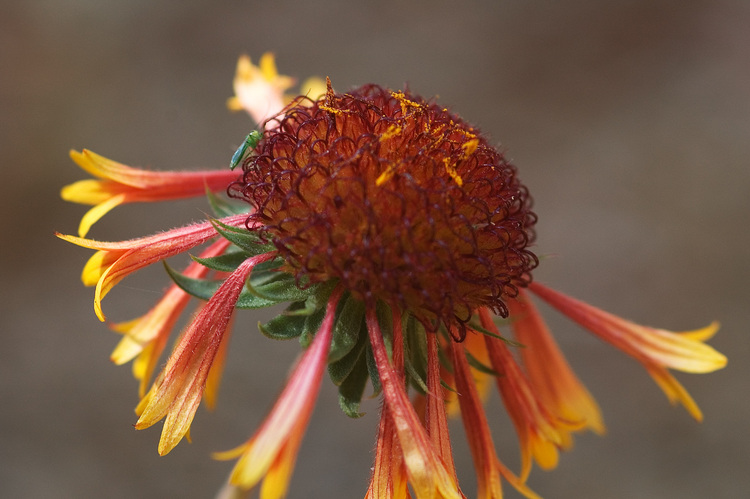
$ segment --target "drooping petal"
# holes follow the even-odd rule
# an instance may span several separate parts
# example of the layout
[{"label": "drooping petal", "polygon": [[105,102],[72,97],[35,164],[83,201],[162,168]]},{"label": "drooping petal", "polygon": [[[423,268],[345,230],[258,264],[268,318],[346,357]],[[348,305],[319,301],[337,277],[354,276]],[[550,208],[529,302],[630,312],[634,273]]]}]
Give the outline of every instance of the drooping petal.
[{"label": "drooping petal", "polygon": [[725,356],[702,342],[711,338],[719,328],[718,323],[714,323],[702,329],[680,333],[639,325],[577,300],[537,283],[533,283],[528,287],[531,291],[577,323],[642,363],[650,374],[672,402],[680,401],[697,420],[701,419],[700,411],[693,400],[684,389],[665,369],[673,369],[695,373],[708,373],[724,367],[727,361]]},{"label": "drooping petal", "polygon": [[440,363],[439,359],[437,333],[428,331],[426,335],[427,345],[427,384],[428,390],[425,417],[425,425],[433,445],[445,466],[446,470],[452,474],[453,480],[457,482],[457,479],[448,429],[446,409],[443,397],[443,389],[440,382]]},{"label": "drooping petal", "polygon": [[370,341],[381,382],[385,401],[393,420],[403,454],[409,480],[418,499],[429,498],[445,498],[460,499],[462,496],[455,481],[436,451],[409,400],[400,377],[389,360],[388,356],[374,307],[367,307],[366,320]]},{"label": "drooping petal", "polygon": [[[365,499],[402,499],[410,497],[405,465],[393,420],[386,403],[382,403],[376,448],[376,455],[369,486]],[[402,386],[405,386],[404,367],[404,343],[401,313],[395,306],[392,310],[393,330],[392,353],[394,369],[400,378]]]},{"label": "drooping petal", "polygon": [[213,361],[211,368],[206,379],[203,397],[206,406],[209,410],[213,410],[216,406],[218,397],[218,393],[224,370],[229,343],[231,336],[233,322],[234,318],[231,318],[221,343]]},{"label": "drooping petal", "polygon": [[145,429],[166,417],[158,449],[160,455],[166,454],[179,443],[189,428],[204,391],[205,383],[215,357],[225,336],[236,302],[252,269],[258,264],[276,257],[274,253],[266,253],[245,260],[223,283],[185,331],[166,364],[159,383],[135,426],[138,429]]},{"label": "drooping petal", "polygon": [[[145,346],[161,334],[168,334],[175,322],[186,306],[191,296],[174,283],[167,290],[154,307],[141,317],[125,322],[110,325],[110,328],[123,334],[123,338],[111,355],[111,360],[118,365],[122,365],[139,355]],[[217,256],[223,253],[231,243],[223,237],[212,244],[200,254],[200,258],[207,258]],[[210,269],[193,260],[183,271],[183,275],[194,278],[201,278],[206,276]]]},{"label": "drooping petal", "polygon": [[472,374],[465,356],[464,348],[462,344],[455,343],[450,346],[452,362],[462,419],[477,474],[478,490],[477,499],[502,499],[501,476],[505,477],[519,492],[531,499],[539,497],[525,485],[522,480],[507,469],[498,459],[488,423]]},{"label": "drooping petal", "polygon": [[[464,342],[465,350],[480,364],[486,367],[490,366],[490,360],[484,339],[482,334],[472,334],[467,336]],[[472,368],[473,376],[480,396],[480,400],[484,401],[488,395],[488,387],[494,379],[492,374]]]},{"label": "drooping petal", "polygon": [[[558,447],[562,446],[563,440],[561,433],[578,427],[581,423],[562,421],[549,411],[536,396],[526,376],[502,340],[486,335],[484,336],[493,370],[498,374],[496,381],[505,406],[514,424],[519,438],[522,463],[520,477],[524,482],[530,473],[532,457],[543,469],[555,468],[558,460]],[[483,308],[478,311],[482,327],[495,334],[499,334],[488,310]]]},{"label": "drooping petal", "polygon": [[376,455],[370,483],[364,499],[403,499],[411,497],[408,491],[406,471],[400,447],[392,418],[385,403],[381,409],[381,415],[378,427],[378,434],[376,446]]},{"label": "drooping petal", "polygon": [[70,151],[71,158],[83,169],[100,180],[87,180],[79,181],[64,187],[61,192],[61,197],[66,201],[95,206],[84,215],[79,227],[79,236],[84,237],[92,225],[113,208],[121,204],[136,202],[154,202],[194,197],[204,194],[207,189],[214,191],[224,190],[231,182],[237,178],[237,174],[227,170],[181,171],[152,171],[128,167],[85,149],[80,152]]},{"label": "drooping petal", "polygon": [[139,356],[149,344],[162,335],[167,336],[187,304],[191,296],[173,285],[167,291],[157,304],[144,315],[136,319],[109,325],[112,329],[124,335],[110,356],[110,360],[117,365],[122,365]]},{"label": "drooping petal", "polygon": [[262,478],[261,499],[276,499],[284,496],[302,438],[310,418],[319,389],[330,345],[335,317],[336,307],[343,292],[341,288],[337,288],[329,299],[323,321],[311,344],[305,352],[267,418],[253,437],[244,444],[232,450],[214,454],[215,459],[239,459],[230,477],[231,483],[244,489],[253,488]]},{"label": "drooping petal", "polygon": [[[147,237],[118,242],[104,242],[56,233],[59,238],[80,246],[98,250],[85,265],[82,275],[82,280],[85,285],[96,285],[94,305],[95,311],[100,320],[105,320],[101,307],[101,301],[114,286],[130,274],[144,267],[156,262],[184,252],[213,238],[218,235],[211,222],[204,222],[183,227]],[[241,214],[219,219],[222,223],[239,227],[244,226],[247,215]]]},{"label": "drooping petal", "polygon": [[[603,434],[605,430],[600,410],[595,400],[573,372],[534,305],[523,291],[519,290],[519,299],[508,301],[512,327],[517,341],[525,346],[519,350],[528,376],[538,398],[562,420],[582,422],[584,428],[589,428],[598,434]],[[563,439],[563,448],[569,448],[572,444],[572,437],[567,432],[560,432]]]},{"label": "drooping petal", "polygon": [[[174,325],[185,308],[191,297],[174,283],[168,289],[156,305],[141,317],[130,321],[109,325],[113,330],[123,333],[123,337],[109,358],[116,364],[121,365],[135,358],[133,369],[134,377],[140,381],[139,393],[142,398],[145,393],[148,383]],[[228,240],[221,238],[212,244],[200,254],[200,258],[209,258],[222,254],[230,244]],[[187,277],[202,278],[209,272],[208,268],[196,262],[191,262],[183,273]]]},{"label": "drooping petal", "polygon": [[81,237],[85,237],[93,225],[111,210],[120,205],[128,202],[132,202],[132,196],[130,200],[127,194],[122,193],[120,194],[115,194],[103,201],[97,204],[91,209],[86,212],[79,223],[78,234]]}]

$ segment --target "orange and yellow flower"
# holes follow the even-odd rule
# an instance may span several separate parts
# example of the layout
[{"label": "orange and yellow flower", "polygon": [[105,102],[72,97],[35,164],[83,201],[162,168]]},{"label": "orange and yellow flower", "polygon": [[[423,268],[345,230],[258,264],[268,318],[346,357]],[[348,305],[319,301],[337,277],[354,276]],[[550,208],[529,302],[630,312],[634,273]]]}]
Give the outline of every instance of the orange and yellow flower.
[{"label": "orange and yellow flower", "polygon": [[[265,54],[256,68],[246,56],[239,60],[231,109],[244,109],[262,130],[252,131],[230,162],[243,172],[152,172],[131,168],[86,151],[70,154],[81,167],[100,179],[77,182],[62,190],[66,200],[94,205],[80,223],[80,237],[58,234],[61,239],[96,251],[83,268],[82,282],[95,287],[95,314],[104,321],[100,300],[121,280],[145,266],[207,245],[182,273],[167,268],[174,283],[148,313],[135,320],[110,325],[124,335],[111,357],[118,365],[132,360],[141,395],[135,428],[144,429],[164,420],[158,452],[168,454],[188,433],[200,402],[213,407],[236,309],[287,305],[282,313],[258,328],[268,338],[299,338],[305,350],[270,413],[252,438],[233,450],[215,454],[217,459],[238,459],[230,479],[232,488],[247,490],[260,486],[261,499],[285,498],[300,445],[307,429],[325,371],[338,388],[341,410],[355,419],[368,382],[382,401],[372,474],[365,498],[462,499],[447,417],[460,415],[473,458],[480,499],[500,499],[504,479],[528,499],[538,497],[527,484],[534,461],[543,469],[554,468],[578,431],[605,432],[599,407],[569,366],[530,297],[531,292],[591,332],[638,360],[673,402],[680,402],[700,421],[700,409],[668,369],[705,374],[725,366],[727,358],[706,344],[719,325],[682,333],[640,326],[531,281],[539,261],[532,250],[536,216],[531,210],[531,198],[514,167],[474,127],[439,105],[413,94],[370,85],[337,94],[330,84],[290,100],[284,94],[294,80],[278,74],[272,55]],[[114,206],[128,202],[178,199],[206,191],[224,191],[244,204],[238,209],[212,196],[212,206],[223,218],[202,221],[148,237],[106,243],[83,237],[94,222]],[[483,403],[494,383],[519,439],[521,462],[516,473],[499,460]],[[148,387],[174,326],[191,296],[202,300],[153,383]],[[507,319],[499,328],[495,317]]]},{"label": "orange and yellow flower", "polygon": [[[267,119],[279,114],[292,98],[284,93],[295,84],[295,79],[278,73],[273,53],[267,52],[261,56],[258,66],[254,65],[249,56],[243,55],[238,60],[233,85],[235,95],[227,100],[227,106],[230,110],[247,112],[256,124],[262,125]],[[325,82],[316,76],[306,80],[300,87],[300,93],[311,98],[317,98],[325,93]]]}]

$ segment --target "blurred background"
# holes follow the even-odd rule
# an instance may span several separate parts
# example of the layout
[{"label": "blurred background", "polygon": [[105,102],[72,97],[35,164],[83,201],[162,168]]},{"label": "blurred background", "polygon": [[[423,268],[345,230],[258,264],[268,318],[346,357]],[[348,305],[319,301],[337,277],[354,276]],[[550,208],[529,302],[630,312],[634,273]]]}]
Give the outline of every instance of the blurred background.
[{"label": "blurred background", "polygon": [[[2,166],[2,297],[0,317],[0,496],[39,498],[214,497],[233,464],[210,460],[211,451],[230,449],[248,438],[268,411],[300,346],[260,336],[255,325],[273,313],[239,313],[217,411],[199,410],[192,429],[194,444],[182,443],[167,458],[156,455],[160,428],[135,432],[137,391],[128,366],[116,368],[107,360],[119,337],[98,321],[92,311],[93,290],[80,285],[80,270],[91,252],[55,239],[54,230],[74,234],[86,207],[61,202],[59,188],[87,176],[68,158],[68,150],[86,148],[123,163],[157,169],[223,168],[252,125],[246,115],[226,111],[237,56],[275,51],[280,72],[300,78],[329,75],[338,91],[371,81],[433,97],[484,131],[518,167],[533,196],[539,220],[536,251],[548,257],[535,274],[537,280],[635,321],[675,330],[695,329],[719,318],[723,327],[711,344],[731,358],[727,369],[708,375],[677,375],[702,407],[706,422],[695,423],[682,408],[673,408],[639,365],[547,309],[542,309],[575,370],[601,403],[609,434],[602,438],[584,433],[552,473],[535,469],[528,484],[546,498],[733,498],[747,495],[750,440],[748,271],[750,154],[750,5],[741,0],[484,1],[262,2],[40,0],[0,4],[0,151]],[[349,421],[338,408],[334,386],[325,383],[295,470],[289,498],[362,497],[367,487],[377,427],[378,401],[365,403],[366,417]],[[198,220],[208,208],[204,200],[156,205],[132,205],[117,209],[94,227],[89,237],[117,241]],[[157,299],[168,279],[158,264],[124,281],[103,303],[110,320],[119,321],[139,316]],[[517,441],[495,394],[490,403],[497,447],[506,465],[518,470]],[[461,482],[469,498],[475,493],[471,462],[459,423],[452,426]],[[505,484],[507,497],[519,497]]]}]

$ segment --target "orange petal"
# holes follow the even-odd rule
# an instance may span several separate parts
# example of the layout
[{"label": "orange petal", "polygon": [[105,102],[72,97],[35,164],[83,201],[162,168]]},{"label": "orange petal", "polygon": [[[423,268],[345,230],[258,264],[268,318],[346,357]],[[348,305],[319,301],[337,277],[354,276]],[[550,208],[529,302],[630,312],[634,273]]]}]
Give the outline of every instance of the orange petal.
[{"label": "orange petal", "polygon": [[[99,250],[89,260],[84,268],[82,279],[87,286],[96,283],[94,307],[97,315],[103,322],[105,318],[101,308],[101,301],[114,286],[130,274],[144,267],[156,262],[184,252],[217,236],[218,235],[211,222],[205,222],[176,229],[152,236],[117,242],[104,242],[56,233],[57,237],[80,246]],[[240,227],[244,225],[247,215],[242,214],[219,219],[223,223]]]},{"label": "orange petal", "polygon": [[384,403],[381,411],[376,448],[376,455],[370,483],[365,499],[402,499],[409,497],[405,466],[393,421]]},{"label": "orange petal", "polygon": [[228,170],[180,171],[151,171],[134,168],[121,164],[84,149],[82,152],[70,151],[71,158],[84,170],[102,180],[83,180],[64,187],[61,192],[61,197],[67,201],[95,206],[85,214],[79,226],[79,236],[84,237],[94,223],[118,205],[133,202],[153,202],[194,197],[204,194],[206,189],[213,191],[224,190],[231,182],[237,178],[237,174]]},{"label": "orange petal", "polygon": [[[528,380],[509,351],[506,343],[501,340],[485,335],[485,341],[493,369],[497,372],[496,382],[506,408],[515,426],[520,441],[522,462],[521,479],[525,481],[531,469],[532,458],[544,469],[551,469],[557,465],[558,457],[557,448],[563,444],[562,434],[569,428],[576,428],[575,424],[561,421],[550,412],[536,395]],[[487,309],[479,309],[481,325],[490,332],[500,335],[491,318]]]},{"label": "orange petal", "polygon": [[389,361],[374,306],[367,308],[366,319],[371,346],[382,384],[385,401],[392,417],[402,450],[409,480],[418,498],[446,498],[459,499],[463,496],[459,491],[456,483],[432,446],[428,436],[409,400],[399,375]]},{"label": "orange petal", "polygon": [[649,373],[672,402],[679,400],[696,419],[701,420],[701,413],[694,401],[685,390],[666,370],[670,368],[688,372],[699,373],[711,372],[724,367],[728,361],[725,356],[703,342],[713,336],[718,329],[718,323],[713,323],[707,327],[698,330],[678,333],[639,325],[621,318],[558,292],[537,283],[532,283],[529,287],[531,291],[568,317],[598,336],[631,356],[643,364]]},{"label": "orange petal", "polygon": [[[539,399],[562,420],[580,422],[598,434],[602,434],[605,430],[600,410],[595,400],[573,372],[536,308],[525,293],[521,291],[517,300],[509,300],[507,304],[512,318],[512,326],[516,339],[525,346],[519,350],[529,378]],[[564,435],[563,447],[568,448],[572,445],[572,438],[568,435]]]},{"label": "orange petal", "polygon": [[152,425],[166,416],[158,451],[162,456],[172,450],[187,433],[203,393],[207,376],[227,330],[234,307],[247,279],[255,265],[274,257],[276,253],[267,253],[246,260],[228,277],[202,309],[183,334],[160,376],[160,382],[136,424],[136,429],[143,429]]},{"label": "orange petal", "polygon": [[246,489],[252,488],[265,477],[261,490],[261,498],[266,499],[273,499],[281,497],[285,494],[289,479],[303,435],[309,421],[320,386],[330,345],[335,316],[335,310],[342,293],[341,288],[337,288],[330,297],[323,322],[312,343],[305,352],[270,413],[255,435],[244,444],[232,450],[213,454],[215,459],[230,459],[240,457],[230,477],[230,483]]},{"label": "orange petal", "polygon": [[426,332],[428,364],[427,369],[427,385],[428,389],[425,419],[425,425],[433,445],[446,468],[453,475],[453,480],[457,481],[456,474],[448,428],[445,404],[443,398],[443,389],[440,383],[440,363],[438,354],[437,337],[437,332]]},{"label": "orange petal", "polygon": [[467,361],[464,352],[464,345],[457,343],[450,345],[453,368],[460,406],[462,419],[477,474],[478,490],[477,499],[502,499],[501,476],[505,477],[520,493],[531,499],[539,497],[525,485],[522,480],[509,471],[498,459],[486,416]]}]

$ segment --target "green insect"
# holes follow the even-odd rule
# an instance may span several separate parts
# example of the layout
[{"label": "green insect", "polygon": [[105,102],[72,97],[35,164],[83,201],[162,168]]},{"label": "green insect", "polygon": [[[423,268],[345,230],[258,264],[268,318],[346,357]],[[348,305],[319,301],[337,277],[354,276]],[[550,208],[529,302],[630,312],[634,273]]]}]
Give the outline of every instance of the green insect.
[{"label": "green insect", "polygon": [[242,163],[249,154],[249,152],[253,150],[262,138],[262,132],[255,130],[248,134],[243,142],[233,154],[230,165],[230,170],[235,169],[238,165]]}]

